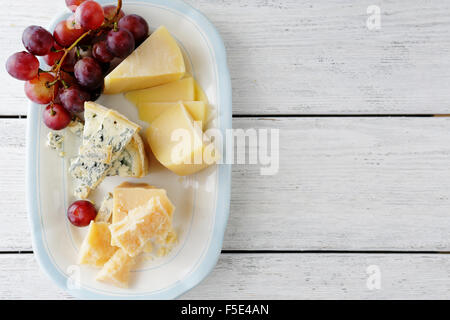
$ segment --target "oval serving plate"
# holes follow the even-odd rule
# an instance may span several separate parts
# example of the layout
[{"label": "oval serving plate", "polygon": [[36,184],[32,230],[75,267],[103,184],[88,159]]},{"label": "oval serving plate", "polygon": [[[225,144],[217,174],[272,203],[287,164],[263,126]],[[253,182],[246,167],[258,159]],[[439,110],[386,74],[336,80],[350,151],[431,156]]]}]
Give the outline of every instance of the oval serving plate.
[{"label": "oval serving plate", "polygon": [[[229,211],[231,172],[230,166],[223,164],[213,166],[192,176],[182,178],[161,167],[152,160],[149,175],[142,179],[107,177],[91,197],[98,206],[105,193],[124,181],[144,182],[166,189],[169,197],[175,205],[174,227],[178,234],[178,243],[166,257],[154,257],[144,254],[132,272],[129,289],[122,289],[93,280],[98,269],[76,265],[77,254],[87,229],[72,227],[66,217],[67,207],[75,200],[67,170],[70,158],[76,154],[77,142],[71,133],[65,133],[64,151],[66,155],[63,159],[45,146],[48,130],[42,122],[42,106],[30,104],[28,112],[27,155],[27,202],[29,219],[31,224],[34,253],[41,267],[58,285],[75,297],[87,299],[172,299],[182,294],[196,285],[213,269],[220,254]],[[225,130],[231,128],[231,86],[224,45],[216,29],[202,14],[183,2],[176,0],[153,0],[125,1],[123,9],[127,13],[137,13],[147,20],[152,31],[164,24],[178,41],[184,54],[188,71],[194,76],[207,95],[213,115],[207,127],[218,128],[225,137]],[[136,108],[121,95],[103,96],[97,102],[122,113],[145,128],[145,123],[139,121]],[[50,26],[52,31],[57,22],[69,16],[67,12],[57,17]],[[103,4],[113,4],[113,2],[99,0]]]}]

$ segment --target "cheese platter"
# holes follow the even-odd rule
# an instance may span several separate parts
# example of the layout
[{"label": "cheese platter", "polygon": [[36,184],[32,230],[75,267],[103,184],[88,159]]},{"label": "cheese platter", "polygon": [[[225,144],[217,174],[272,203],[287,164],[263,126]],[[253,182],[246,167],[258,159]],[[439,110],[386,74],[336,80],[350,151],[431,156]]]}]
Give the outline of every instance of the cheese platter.
[{"label": "cheese platter", "polygon": [[[40,59],[40,69],[35,76],[29,69],[21,73],[14,64],[21,59],[30,59],[26,54],[39,55],[31,39],[39,34],[36,28],[25,31],[23,41],[29,53],[23,52],[7,60],[7,68],[12,76],[26,80],[25,91],[32,101],[29,106],[27,136],[27,205],[32,234],[34,253],[42,269],[59,286],[74,296],[85,299],[173,299],[198,284],[213,268],[220,254],[229,211],[231,175],[230,165],[221,163],[225,154],[206,133],[214,129],[224,136],[227,129],[231,129],[231,86],[224,44],[214,26],[198,11],[180,0],[164,1],[160,0],[120,1],[116,4],[104,1],[67,1],[69,10],[56,17],[47,29],[54,32],[55,46]],[[186,152],[173,153],[181,144],[173,141],[173,133],[182,130],[195,147]],[[85,30],[70,42],[59,29],[79,28]],[[96,3],[103,6],[104,21],[95,21]],[[190,162],[199,152],[203,157],[200,163]],[[37,85],[45,80],[47,89],[37,90]],[[69,66],[71,52],[75,54],[73,69]],[[133,41],[133,46],[126,47],[128,39]],[[46,93],[53,98],[44,102]],[[59,60],[51,58],[59,53]]]}]

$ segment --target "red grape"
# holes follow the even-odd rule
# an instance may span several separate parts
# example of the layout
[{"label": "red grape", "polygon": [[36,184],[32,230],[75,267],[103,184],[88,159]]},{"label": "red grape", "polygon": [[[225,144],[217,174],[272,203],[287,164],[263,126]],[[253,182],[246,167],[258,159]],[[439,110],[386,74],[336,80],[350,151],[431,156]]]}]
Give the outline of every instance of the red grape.
[{"label": "red grape", "polygon": [[95,101],[101,96],[103,89],[103,87],[100,87],[96,89],[95,90],[90,92],[91,96],[90,97],[90,101]]},{"label": "red grape", "polygon": [[78,59],[77,55],[76,50],[74,47],[71,51],[69,51],[64,60],[62,65],[62,69],[67,72],[72,72],[74,71],[74,67]]},{"label": "red grape", "polygon": [[76,28],[70,21],[66,20],[58,23],[54,31],[53,36],[57,43],[62,46],[64,47],[68,47],[76,41],[84,32],[84,30],[80,28]]},{"label": "red grape", "polygon": [[6,68],[9,74],[13,77],[20,80],[30,80],[34,78],[38,75],[39,67],[39,61],[35,56],[28,52],[22,51],[23,52],[18,52],[9,57],[6,62]]},{"label": "red grape", "polygon": [[134,14],[130,14],[123,17],[118,23],[118,27],[121,29],[126,29],[132,33],[136,43],[140,43],[147,38],[149,31],[149,27],[145,19],[138,15]]},{"label": "red grape", "polygon": [[64,55],[64,51],[60,49],[62,49],[63,48],[56,43],[55,43],[51,50],[48,54],[44,56],[44,61],[48,64],[46,65],[52,66],[59,62],[59,61],[62,57]]},{"label": "red grape", "polygon": [[[104,6],[103,8],[105,19],[109,20],[113,19],[117,9],[118,8],[114,5],[106,5],[108,6]],[[119,21],[123,16],[124,18],[125,14],[121,9],[118,16]]]},{"label": "red grape", "polygon": [[103,24],[104,20],[104,16],[103,9],[100,4],[94,1],[88,0],[90,1],[83,2],[76,10],[75,15],[75,19],[81,26],[83,28],[87,30],[93,30],[99,28]]},{"label": "red grape", "polygon": [[116,56],[123,58],[130,54],[134,50],[135,46],[135,41],[133,36],[128,30],[124,29],[120,29],[117,31],[113,30],[109,31],[107,38],[107,46],[110,52]]},{"label": "red grape", "polygon": [[97,211],[92,203],[86,200],[78,200],[69,207],[67,211],[67,215],[70,222],[74,225],[78,227],[84,227],[89,225],[92,220],[94,220],[97,214]]},{"label": "red grape", "polygon": [[63,80],[67,86],[72,86],[77,84],[77,80],[75,78],[72,74],[67,72],[62,71],[61,70],[60,75],[61,80]]},{"label": "red grape", "polygon": [[103,82],[103,74],[101,66],[91,57],[87,57],[82,59],[77,62],[74,68],[74,74],[80,85],[84,87],[91,88],[98,88]]},{"label": "red grape", "polygon": [[73,12],[75,12],[79,5],[83,3],[83,2],[87,0],[65,0],[67,7]]},{"label": "red grape", "polygon": [[22,41],[26,49],[31,53],[35,55],[41,56],[45,55],[49,53],[54,43],[54,40],[50,32],[43,28],[39,26],[28,26],[24,31],[22,37]]},{"label": "red grape", "polygon": [[58,104],[52,104],[54,105],[49,105],[44,109],[43,114],[43,120],[46,126],[51,129],[56,130],[60,130],[65,128],[70,123],[71,119],[71,115],[62,105]]},{"label": "red grape", "polygon": [[67,18],[66,23],[68,24],[69,28],[82,29],[83,29],[80,24],[76,21],[75,14],[74,14]]},{"label": "red grape", "polygon": [[59,97],[60,101],[64,108],[73,113],[84,112],[84,103],[90,100],[90,93],[86,91],[75,85],[70,86],[72,87],[67,88],[60,92]]},{"label": "red grape", "polygon": [[25,82],[25,92],[28,98],[32,101],[39,104],[47,104],[51,102],[56,93],[58,89],[58,82],[50,86],[49,84],[55,81],[55,77],[48,73],[40,73],[37,77],[29,81]]},{"label": "red grape", "polygon": [[106,41],[101,41],[96,43],[95,43],[92,50],[93,57],[97,60],[104,63],[108,63],[112,61],[114,59],[114,55],[108,50],[107,46]]}]

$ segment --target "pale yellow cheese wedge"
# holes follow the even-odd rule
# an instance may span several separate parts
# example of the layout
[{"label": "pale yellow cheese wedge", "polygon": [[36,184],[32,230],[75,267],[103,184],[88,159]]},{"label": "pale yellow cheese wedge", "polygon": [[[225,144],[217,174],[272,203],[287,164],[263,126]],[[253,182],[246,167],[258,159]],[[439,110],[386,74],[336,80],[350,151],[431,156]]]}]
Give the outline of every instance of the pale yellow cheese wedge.
[{"label": "pale yellow cheese wedge", "polygon": [[205,93],[202,88],[195,79],[194,81],[194,88],[195,100],[197,101],[201,101],[205,103],[205,105],[207,105],[209,104],[208,99]]},{"label": "pale yellow cheese wedge", "polygon": [[105,78],[105,85],[104,94],[113,94],[152,87],[181,79],[185,72],[185,65],[182,53],[175,40],[164,26],[161,26],[131,54],[123,61],[110,73]]},{"label": "pale yellow cheese wedge", "polygon": [[131,269],[135,263],[135,258],[131,257],[121,249],[118,249],[114,254],[105,264],[96,277],[96,280],[105,282],[110,283],[116,286],[125,288],[128,287]]},{"label": "pale yellow cheese wedge", "polygon": [[195,101],[195,88],[194,79],[190,77],[170,83],[146,89],[133,91],[126,93],[125,96],[128,100],[138,106],[142,103],[155,102],[176,102],[181,100],[186,101]]},{"label": "pale yellow cheese wedge", "polygon": [[[173,107],[178,105],[178,102],[151,102],[147,103],[142,103],[137,106],[139,114],[139,118],[144,121],[151,123],[161,114],[169,108]],[[192,117],[196,121],[202,121],[202,128],[206,122],[207,118],[207,105],[202,101],[184,101],[182,102]]]},{"label": "pale yellow cheese wedge", "polygon": [[175,106],[170,108],[157,117],[151,124],[146,132],[147,139],[153,153],[158,161],[167,168],[180,176],[186,176],[197,172],[209,166],[218,160],[218,155],[214,148],[211,141],[205,140],[200,126],[195,127],[193,118],[186,109],[184,105],[180,102]]},{"label": "pale yellow cheese wedge", "polygon": [[111,238],[113,243],[125,251],[129,256],[134,257],[142,252],[147,242],[152,239],[156,241],[164,241],[168,234],[172,229],[172,215],[165,209],[160,200],[160,197],[152,197],[146,204],[129,211],[127,216],[120,221],[109,226],[111,233]]},{"label": "pale yellow cheese wedge", "polygon": [[85,264],[98,267],[102,266],[110,259],[117,249],[111,245],[111,235],[108,223],[102,222],[97,222],[91,221],[88,232],[81,246],[78,258],[78,264]]},{"label": "pale yellow cheese wedge", "polygon": [[153,197],[159,197],[162,204],[170,216],[172,216],[174,210],[174,206],[170,201],[165,190],[156,188],[147,184],[141,183],[133,183],[125,182],[115,188],[113,192],[113,212],[112,223],[116,223],[120,221],[133,209],[144,205]]}]

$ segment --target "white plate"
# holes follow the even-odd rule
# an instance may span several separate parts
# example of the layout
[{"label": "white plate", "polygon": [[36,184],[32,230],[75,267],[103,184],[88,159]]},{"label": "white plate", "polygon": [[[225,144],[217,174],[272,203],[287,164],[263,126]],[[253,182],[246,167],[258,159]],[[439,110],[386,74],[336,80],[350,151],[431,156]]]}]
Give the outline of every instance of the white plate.
[{"label": "white plate", "polygon": [[[64,150],[67,154],[65,158],[58,157],[57,153],[47,148],[45,143],[48,130],[42,121],[42,106],[31,104],[28,111],[27,154],[27,205],[32,231],[34,252],[43,270],[60,286],[76,297],[98,299],[110,298],[123,299],[168,299],[176,297],[196,285],[212,270],[219,256],[229,211],[229,202],[231,170],[229,165],[216,165],[192,176],[181,178],[152,161],[149,175],[142,179],[128,179],[117,177],[108,177],[90,197],[99,205],[103,195],[125,180],[144,182],[166,189],[170,198],[175,203],[174,224],[180,241],[168,256],[161,258],[143,257],[133,270],[129,289],[122,289],[93,280],[98,269],[76,265],[76,257],[87,228],[76,228],[69,223],[66,216],[67,207],[76,200],[72,195],[72,187],[67,171],[69,160],[76,152],[78,142],[69,131],[65,133]],[[127,14],[134,13],[141,15],[149,22],[151,31],[164,24],[179,43],[184,53],[188,68],[206,92],[214,115],[209,127],[219,128],[222,132],[231,127],[231,88],[224,45],[217,31],[203,15],[183,2],[172,0],[124,1],[124,10]],[[98,102],[110,108],[116,109],[145,128],[145,123],[139,121],[135,107],[121,95],[101,96]],[[57,22],[67,17],[69,12],[55,18],[50,28],[52,31]],[[111,1],[98,1],[106,5]]]}]

